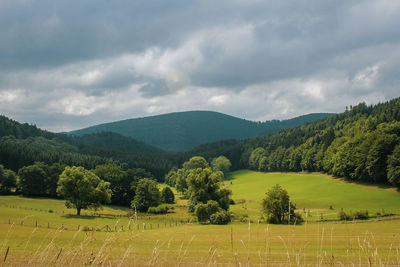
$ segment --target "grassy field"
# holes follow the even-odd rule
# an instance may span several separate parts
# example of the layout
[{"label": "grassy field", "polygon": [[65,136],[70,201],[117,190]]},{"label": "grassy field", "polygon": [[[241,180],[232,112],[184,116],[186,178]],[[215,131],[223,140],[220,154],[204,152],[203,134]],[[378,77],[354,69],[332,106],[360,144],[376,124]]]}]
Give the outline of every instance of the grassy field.
[{"label": "grassy field", "polygon": [[[337,218],[337,213],[342,209],[347,212],[351,211],[368,210],[372,216],[377,212],[400,214],[400,193],[394,188],[352,183],[323,174],[313,173],[264,173],[244,170],[231,173],[228,177],[229,181],[227,183],[233,193],[232,198],[237,202],[245,202],[232,206],[232,210],[244,214],[246,213],[255,218],[260,215],[261,201],[265,196],[266,191],[276,184],[279,184],[288,191],[292,201],[296,203],[297,209],[301,212],[305,211],[304,218],[310,209],[308,220],[312,220],[321,219],[321,213],[323,218],[333,219]],[[329,209],[331,205],[333,209]]]},{"label": "grassy field", "polygon": [[[85,211],[84,216],[75,216],[73,210],[66,209],[62,200],[8,196],[0,196],[0,261],[3,266],[84,266],[88,265],[101,266],[400,266],[400,220],[396,219],[391,220],[360,222],[320,222],[316,219],[322,211],[327,217],[329,213],[334,213],[342,207],[346,210],[357,209],[379,210],[383,208],[394,213],[399,211],[399,194],[394,189],[352,184],[320,174],[269,174],[245,171],[231,173],[228,184],[233,192],[233,198],[237,201],[244,198],[245,202],[232,206],[232,210],[239,213],[249,213],[253,222],[234,222],[226,226],[204,225],[189,222],[192,218],[186,211],[186,201],[179,199],[175,207],[175,212],[166,216],[141,214],[136,217],[129,209],[109,206],[95,213]],[[313,214],[305,224],[295,226],[258,224],[260,200],[264,197],[265,191],[277,183],[286,188],[300,209],[311,209]],[[333,206],[335,210],[329,210],[329,205]]]}]

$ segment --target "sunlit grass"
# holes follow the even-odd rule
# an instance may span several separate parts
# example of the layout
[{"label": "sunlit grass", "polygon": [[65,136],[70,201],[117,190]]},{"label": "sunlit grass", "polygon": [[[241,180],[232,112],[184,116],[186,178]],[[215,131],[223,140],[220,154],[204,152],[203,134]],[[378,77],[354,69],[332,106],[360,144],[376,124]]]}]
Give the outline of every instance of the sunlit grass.
[{"label": "sunlit grass", "polygon": [[233,193],[232,198],[238,203],[244,200],[246,202],[231,206],[231,209],[239,213],[247,213],[254,218],[260,215],[261,201],[265,196],[266,191],[276,184],[279,184],[288,191],[292,201],[296,203],[297,209],[301,212],[305,211],[304,218],[309,210],[312,220],[321,219],[321,214],[323,219],[337,219],[337,213],[342,209],[345,211],[368,210],[372,215],[378,212],[393,213],[397,214],[400,213],[400,193],[394,188],[365,185],[347,182],[342,179],[333,178],[327,175],[316,173],[266,173],[243,170],[231,173],[228,177],[228,184]]},{"label": "sunlit grass", "polygon": [[[246,171],[233,172],[227,184],[233,191],[233,199],[245,201],[230,207],[235,213],[250,214],[251,223],[236,221],[226,226],[202,225],[193,222],[194,217],[187,213],[187,201],[177,196],[174,212],[164,215],[134,214],[132,210],[124,207],[108,206],[98,212],[84,211],[84,216],[76,216],[74,210],[65,208],[64,201],[44,198],[28,198],[16,196],[0,196],[0,261],[3,260],[4,266],[83,266],[87,265],[104,266],[351,266],[400,266],[400,219],[380,221],[358,222],[318,222],[321,214],[327,218],[337,219],[337,213],[341,207],[346,210],[354,210],[367,209],[371,211],[384,209],[393,212],[399,211],[399,193],[392,189],[347,183],[322,174],[269,174]],[[311,212],[311,217],[302,225],[269,225],[258,221],[260,214],[260,202],[268,188],[277,183],[286,188],[301,211],[303,207]],[[335,209],[329,210],[330,204]]]}]

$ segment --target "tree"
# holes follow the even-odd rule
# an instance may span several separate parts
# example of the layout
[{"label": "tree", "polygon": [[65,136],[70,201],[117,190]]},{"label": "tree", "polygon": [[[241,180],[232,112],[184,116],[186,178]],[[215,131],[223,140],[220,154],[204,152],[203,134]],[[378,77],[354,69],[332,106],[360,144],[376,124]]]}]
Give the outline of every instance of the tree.
[{"label": "tree", "polygon": [[398,137],[393,134],[387,135],[389,134],[378,134],[378,135],[374,142],[370,148],[369,153],[367,157],[367,162],[366,167],[370,176],[375,181],[373,182],[383,183],[387,181],[387,161],[388,155],[392,154],[393,149],[398,142]]},{"label": "tree", "polygon": [[77,212],[77,216],[81,214],[81,209],[99,209],[103,203],[110,203],[111,197],[110,183],[102,180],[92,172],[87,170],[82,167],[66,167],[62,174],[61,174],[58,182],[57,193],[66,200],[66,206],[69,208],[76,208]]},{"label": "tree", "polygon": [[295,204],[291,202],[287,191],[277,184],[268,191],[266,192],[266,196],[262,202],[262,211],[266,216],[269,223],[283,224],[288,223],[289,217],[290,212],[290,223],[294,222],[296,218],[295,209]]},{"label": "tree", "polygon": [[46,192],[46,184],[45,179],[47,175],[43,169],[36,165],[32,165],[21,168],[18,173],[19,178],[18,185],[18,191],[25,195],[44,195]]},{"label": "tree", "polygon": [[51,165],[48,165],[42,162],[35,162],[34,165],[39,167],[40,168],[44,171],[46,175],[43,177],[45,185],[45,188],[43,194],[54,197],[57,196],[57,191],[56,193],[57,188],[57,184],[58,182],[59,176],[64,170],[66,166],[58,163],[55,163]]},{"label": "tree", "polygon": [[166,178],[166,182],[167,181],[169,185],[171,185],[175,186],[178,191],[186,195],[186,192],[188,188],[187,179],[188,175],[194,170],[199,169],[209,168],[209,166],[206,160],[202,157],[198,156],[194,156],[188,161],[184,163],[182,168],[175,171],[176,170],[171,170],[168,174]]},{"label": "tree", "polygon": [[166,187],[162,189],[161,194],[161,201],[162,203],[173,204],[175,200],[175,196],[170,187]]},{"label": "tree", "polygon": [[227,158],[224,156],[219,156],[219,157],[212,160],[211,165],[213,171],[222,171],[224,174],[225,175],[229,172],[232,165],[228,158]]},{"label": "tree", "polygon": [[158,183],[153,180],[146,178],[139,180],[138,184],[137,185],[135,197],[131,203],[131,207],[136,209],[141,212],[145,212],[147,211],[149,207],[155,207],[159,205],[161,203],[160,198],[160,192],[158,188]]},{"label": "tree", "polygon": [[201,169],[208,168],[209,166],[209,165],[205,159],[203,157],[199,156],[194,156],[188,161],[183,164],[183,169],[187,170],[201,168]]},{"label": "tree", "polygon": [[16,187],[16,181],[17,181],[15,172],[11,170],[5,169],[4,169],[3,165],[0,165],[0,193],[2,194],[6,194],[10,193],[12,189]]},{"label": "tree", "polygon": [[220,184],[223,179],[223,173],[220,171],[214,172],[209,168],[202,169],[198,168],[198,169],[190,171],[187,178],[188,187],[189,205],[189,211],[193,212],[196,205],[200,203],[207,203],[207,201],[212,200],[218,202],[219,206],[224,209],[229,209],[229,196],[232,192],[229,190],[224,188],[220,188]]},{"label": "tree", "polygon": [[98,165],[93,172],[103,180],[110,183],[110,188],[112,191],[111,203],[118,205],[127,206],[129,207],[131,202],[135,195],[136,187],[137,183],[140,178],[136,176],[134,171],[129,169],[129,170],[124,171],[120,166],[111,164],[106,164],[104,165]]},{"label": "tree", "polygon": [[388,173],[388,181],[392,184],[398,187],[400,187],[400,144],[395,147],[395,148],[392,154],[389,156],[388,161],[388,165],[387,169]]},{"label": "tree", "polygon": [[259,170],[259,167],[260,163],[259,163],[261,159],[262,158],[266,156],[266,152],[264,148],[260,147],[254,149],[251,154],[249,158],[249,167],[254,170]]},{"label": "tree", "polygon": [[173,187],[175,187],[176,183],[177,171],[177,169],[173,168],[175,169],[172,169],[166,174],[164,179],[165,183]]}]

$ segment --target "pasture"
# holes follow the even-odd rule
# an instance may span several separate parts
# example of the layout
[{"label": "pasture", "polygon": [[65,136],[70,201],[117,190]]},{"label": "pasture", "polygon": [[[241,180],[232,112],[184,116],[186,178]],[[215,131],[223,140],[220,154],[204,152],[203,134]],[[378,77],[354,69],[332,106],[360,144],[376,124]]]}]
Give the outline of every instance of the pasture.
[{"label": "pasture", "polygon": [[[246,171],[233,172],[226,183],[233,191],[233,198],[236,202],[245,201],[230,207],[233,212],[250,215],[248,222],[236,221],[226,226],[204,225],[193,222],[193,218],[186,210],[186,200],[178,199],[173,213],[162,215],[135,214],[127,208],[108,206],[99,212],[84,211],[83,216],[74,216],[74,210],[66,209],[62,200],[39,198],[27,198],[16,196],[0,196],[0,262],[5,266],[41,266],[45,265],[58,266],[84,266],[88,265],[101,266],[353,266],[400,266],[400,220],[396,219],[360,222],[321,221],[319,215],[322,211],[327,217],[341,209],[352,210],[367,209],[374,212],[384,209],[393,213],[399,213],[399,193],[392,189],[373,186],[353,184],[321,174],[295,174],[261,173]],[[260,202],[268,188],[277,183],[281,184],[288,192],[300,211],[310,209],[311,216],[303,225],[269,225],[258,221],[260,214]],[[331,204],[334,210],[328,209]],[[331,215],[333,220],[337,215]]]},{"label": "pasture", "polygon": [[342,210],[349,212],[349,211],[368,210],[371,216],[377,213],[387,213],[400,214],[400,193],[394,188],[382,186],[360,184],[348,182],[342,179],[332,177],[326,174],[314,173],[264,173],[245,170],[230,173],[226,183],[233,192],[232,198],[239,204],[230,207],[232,210],[242,214],[246,214],[255,219],[259,216],[261,207],[261,201],[265,196],[266,191],[274,185],[279,184],[288,191],[292,201],[296,204],[299,213],[303,213],[304,217],[309,220],[320,220],[322,215],[322,219],[337,219],[338,212]]}]

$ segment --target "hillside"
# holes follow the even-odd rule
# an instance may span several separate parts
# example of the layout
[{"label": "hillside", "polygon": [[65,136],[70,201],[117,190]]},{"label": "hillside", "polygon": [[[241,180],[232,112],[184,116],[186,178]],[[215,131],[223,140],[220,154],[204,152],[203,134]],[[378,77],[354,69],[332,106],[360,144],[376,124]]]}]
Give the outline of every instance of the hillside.
[{"label": "hillside", "polygon": [[129,153],[140,154],[162,154],[166,152],[140,141],[134,139],[117,133],[109,132],[101,132],[99,133],[87,134],[80,136],[71,136],[63,137],[64,140],[70,144],[80,147],[82,151],[82,147],[91,147],[100,149],[111,150]]},{"label": "hillside", "polygon": [[126,163],[131,168],[139,168],[146,169],[159,178],[163,177],[173,165],[167,155],[161,150],[131,138],[116,133],[104,132],[80,136],[71,136],[64,134],[58,134],[42,130],[34,125],[30,125],[26,123],[20,123],[4,116],[0,116],[0,164],[17,172],[21,167],[30,165],[37,161],[43,162],[50,165],[54,163],[83,166],[90,169],[95,167],[100,164],[111,162],[117,162]]},{"label": "hillside", "polygon": [[254,170],[267,171],[307,171],[311,172],[320,171],[340,177],[345,177],[351,180],[373,183],[390,183],[395,186],[400,186],[400,97],[387,102],[369,106],[362,103],[340,114],[295,128],[284,130],[269,136],[248,140],[244,145],[241,156],[245,166]]},{"label": "hillside", "polygon": [[323,113],[305,115],[288,120],[281,121],[277,120],[269,121],[261,123],[245,120],[217,112],[205,111],[190,111],[188,112],[179,112],[141,118],[130,119],[98,125],[71,132],[69,133],[73,135],[79,135],[95,133],[105,131],[118,133],[122,135],[128,136],[167,151],[174,152],[187,150],[197,145],[228,139],[245,139],[254,137],[267,135],[289,127],[294,127],[332,115]]}]

